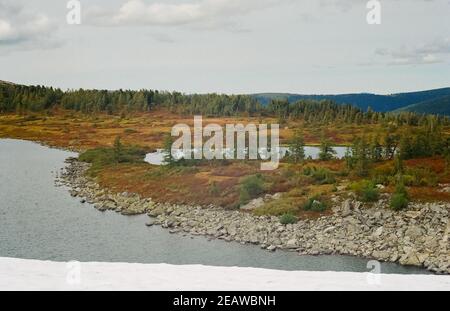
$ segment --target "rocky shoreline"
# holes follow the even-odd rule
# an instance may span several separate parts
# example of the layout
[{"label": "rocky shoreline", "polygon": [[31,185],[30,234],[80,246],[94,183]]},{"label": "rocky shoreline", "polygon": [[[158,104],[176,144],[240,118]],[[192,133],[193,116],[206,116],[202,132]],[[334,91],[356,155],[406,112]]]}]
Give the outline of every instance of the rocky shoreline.
[{"label": "rocky shoreline", "polygon": [[438,273],[450,274],[450,224],[449,220],[450,203],[413,203],[407,211],[397,212],[384,208],[385,202],[381,201],[374,207],[365,207],[359,202],[349,199],[342,202],[337,197],[332,215],[312,220],[300,220],[297,224],[281,225],[277,216],[257,216],[239,211],[231,211],[211,206],[207,208],[191,206],[155,203],[149,198],[140,198],[137,194],[125,193],[114,193],[102,188],[93,180],[84,174],[90,165],[80,162],[75,158],[71,158],[66,161],[68,165],[57,180],[57,184],[68,186],[73,197],[79,197],[82,203],[91,203],[100,211],[112,210],[127,215],[146,214],[150,216],[147,226],[160,225],[174,233],[189,235],[201,235],[232,242],[256,244],[269,251],[274,251],[278,249],[296,252],[300,255],[349,255],[414,266],[421,266]]}]

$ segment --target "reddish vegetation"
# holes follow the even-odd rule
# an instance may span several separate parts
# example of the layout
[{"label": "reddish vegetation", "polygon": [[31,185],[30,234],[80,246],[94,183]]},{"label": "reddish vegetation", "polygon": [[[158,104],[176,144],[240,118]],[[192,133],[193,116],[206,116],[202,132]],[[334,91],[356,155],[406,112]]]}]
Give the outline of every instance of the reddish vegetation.
[{"label": "reddish vegetation", "polygon": [[[53,146],[83,150],[101,146],[112,146],[116,137],[120,136],[123,144],[139,145],[149,150],[162,147],[164,138],[174,124],[182,123],[193,126],[193,117],[177,115],[164,110],[160,110],[144,113],[130,114],[124,118],[104,114],[86,115],[70,111],[56,110],[49,115],[23,116],[11,114],[7,115],[0,115],[0,137],[4,137],[40,141]],[[108,167],[99,173],[99,182],[120,192],[127,191],[135,192],[161,202],[208,205],[213,204],[228,207],[235,207],[239,201],[239,184],[244,176],[260,173],[259,163],[246,161],[223,165],[214,163],[196,168],[182,168],[173,172],[162,172],[161,168],[143,164],[131,164]],[[386,130],[379,125],[358,125],[312,126],[300,121],[287,120],[286,125],[281,127],[280,134],[282,143],[286,143],[292,137],[293,129],[301,128],[306,144],[319,144],[323,134],[335,144],[350,144],[355,135],[363,133],[382,133]],[[298,195],[299,204],[312,194],[319,193],[330,194],[331,190],[322,188],[306,177],[294,180],[283,175],[283,167],[287,167],[291,173],[302,173],[303,165],[283,164],[278,171],[262,173],[268,180],[267,193],[288,192],[294,189],[308,192]],[[445,171],[446,162],[441,158],[425,158],[405,161],[405,168],[428,168],[437,174],[440,183],[450,183],[450,175]],[[439,200],[450,201],[450,194],[439,192],[438,187],[413,187],[409,189],[411,198],[415,200],[434,201]],[[270,118],[230,118],[204,118],[204,124],[215,123],[223,126],[228,123],[277,123],[278,119]],[[315,161],[305,165],[326,168],[334,172],[342,172],[345,168],[345,161],[334,160],[325,162]],[[390,171],[393,167],[393,161],[387,161],[374,166],[379,172]],[[354,179],[361,179],[355,176],[337,177],[340,182],[345,184]],[[313,217],[322,214],[318,213],[300,211],[302,217]]]},{"label": "reddish vegetation", "polygon": [[405,161],[405,165],[408,167],[415,168],[428,168],[435,172],[436,173],[440,174],[445,172],[445,165],[446,167],[445,160],[441,157],[436,157],[432,158],[428,158],[414,159]]},{"label": "reddish vegetation", "polygon": [[409,190],[409,194],[411,199],[414,200],[428,202],[442,201],[446,202],[450,202],[450,193],[441,191],[436,187],[410,187]]},{"label": "reddish vegetation", "polygon": [[[43,115],[26,115],[6,114],[0,115],[0,137],[23,139],[37,141],[41,141],[54,146],[84,150],[101,146],[111,146],[116,136],[121,136],[124,143],[133,144],[152,149],[163,147],[164,137],[175,124],[182,123],[193,126],[193,116],[181,116],[161,109],[144,113],[136,113],[130,114],[123,118],[102,113],[90,115],[59,109],[55,109],[52,113]],[[365,125],[355,126],[343,125],[334,127],[326,126],[312,126],[302,122],[288,120],[286,125],[280,128],[280,138],[282,143],[286,143],[292,137],[293,129],[299,128],[303,130],[306,144],[319,144],[323,133],[335,144],[350,144],[354,134],[362,131]],[[279,122],[276,118],[242,117],[233,117],[211,118],[204,117],[204,125],[214,123],[221,125],[240,123],[263,123],[270,124]],[[377,131],[382,129],[373,126],[370,130]]]},{"label": "reddish vegetation", "polygon": [[232,207],[239,199],[239,192],[235,188],[239,182],[239,177],[229,176],[214,177],[205,169],[180,171],[159,176],[160,172],[160,168],[144,164],[134,164],[132,165],[123,165],[106,168],[98,175],[98,179],[101,185],[119,191],[131,191],[145,197],[149,197],[158,202],[163,202],[181,204],[197,204],[205,206],[211,204],[227,207]]}]

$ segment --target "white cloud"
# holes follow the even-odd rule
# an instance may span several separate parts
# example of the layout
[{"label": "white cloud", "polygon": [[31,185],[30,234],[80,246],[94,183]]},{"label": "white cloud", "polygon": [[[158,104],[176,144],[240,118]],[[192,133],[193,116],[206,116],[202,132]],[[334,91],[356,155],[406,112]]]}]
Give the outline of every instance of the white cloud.
[{"label": "white cloud", "polygon": [[178,3],[169,3],[157,2],[147,3],[142,0],[128,0],[118,9],[114,11],[108,11],[102,8],[95,8],[91,9],[88,15],[88,19],[93,23],[105,26],[134,25],[165,26],[170,26],[193,25],[211,28],[212,25],[224,25],[224,21],[228,21],[236,16],[240,16],[269,7],[282,4],[292,0],[201,0]]},{"label": "white cloud", "polygon": [[44,48],[55,46],[57,43],[51,36],[55,28],[46,15],[38,13],[32,13],[28,12],[21,6],[11,1],[4,0],[0,0],[0,47],[9,48],[16,46],[31,48],[39,47]]},{"label": "white cloud", "polygon": [[[319,0],[319,3],[321,7],[333,7],[345,12],[350,10],[357,5],[366,8],[366,3],[370,0]],[[382,0],[378,0],[381,4],[383,7],[384,2],[395,2],[399,3],[403,1],[403,2],[407,3],[416,2],[429,2],[431,3],[436,1],[434,0],[392,0],[388,1]],[[440,0],[443,1],[449,1],[446,3],[450,4],[450,1],[446,0]]]},{"label": "white cloud", "polygon": [[432,64],[445,62],[450,56],[450,41],[449,37],[444,39],[436,40],[418,47],[410,48],[402,47],[396,50],[388,49],[377,49],[375,54],[385,59],[387,64],[392,65],[411,65]]}]

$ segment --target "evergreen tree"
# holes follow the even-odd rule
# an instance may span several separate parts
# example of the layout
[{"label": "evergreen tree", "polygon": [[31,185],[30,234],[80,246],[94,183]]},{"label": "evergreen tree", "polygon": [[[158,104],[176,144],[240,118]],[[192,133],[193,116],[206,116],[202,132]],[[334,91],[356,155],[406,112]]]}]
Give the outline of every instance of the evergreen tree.
[{"label": "evergreen tree", "polygon": [[394,158],[394,166],[395,174],[400,175],[402,175],[404,172],[404,168],[403,159],[401,155],[397,154],[396,154]]},{"label": "evergreen tree", "polygon": [[115,139],[113,147],[114,157],[115,161],[118,163],[120,163],[122,158],[123,151],[123,147],[122,145],[120,136],[117,136]]},{"label": "evergreen tree", "polygon": [[354,169],[356,170],[356,174],[359,176],[367,176],[368,174],[370,161],[369,156],[369,150],[366,139],[363,135],[363,137],[355,139],[353,145],[353,149]]},{"label": "evergreen tree", "polygon": [[380,142],[380,139],[378,135],[373,138],[373,139],[370,146],[370,156],[372,160],[372,161],[377,162],[381,161],[383,158],[383,148]]},{"label": "evergreen tree", "polygon": [[172,165],[176,163],[175,159],[172,154],[172,146],[174,142],[173,138],[170,133],[166,135],[164,142],[164,163],[168,165]]},{"label": "evergreen tree", "polygon": [[323,136],[321,140],[320,151],[319,155],[319,159],[323,161],[328,161],[334,158],[336,152],[333,148],[331,142]]},{"label": "evergreen tree", "polygon": [[289,144],[289,159],[295,163],[301,162],[305,159],[304,140],[302,133],[298,130],[296,130]]}]

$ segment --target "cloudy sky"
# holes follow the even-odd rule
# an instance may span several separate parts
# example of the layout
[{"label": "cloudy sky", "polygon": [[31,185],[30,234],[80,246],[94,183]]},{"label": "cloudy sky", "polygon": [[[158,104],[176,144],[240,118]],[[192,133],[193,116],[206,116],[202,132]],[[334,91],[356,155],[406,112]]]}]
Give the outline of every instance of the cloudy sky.
[{"label": "cloudy sky", "polygon": [[243,93],[266,92],[323,93],[374,92],[382,94],[450,86],[450,0],[380,0],[382,7],[382,25],[367,25],[367,0],[88,0],[82,0],[82,25],[68,25],[65,18],[68,12],[66,0],[0,0],[0,79],[27,84],[41,84],[65,88],[80,88],[133,89],[148,88],[166,90],[176,90],[188,93],[199,92]]}]

